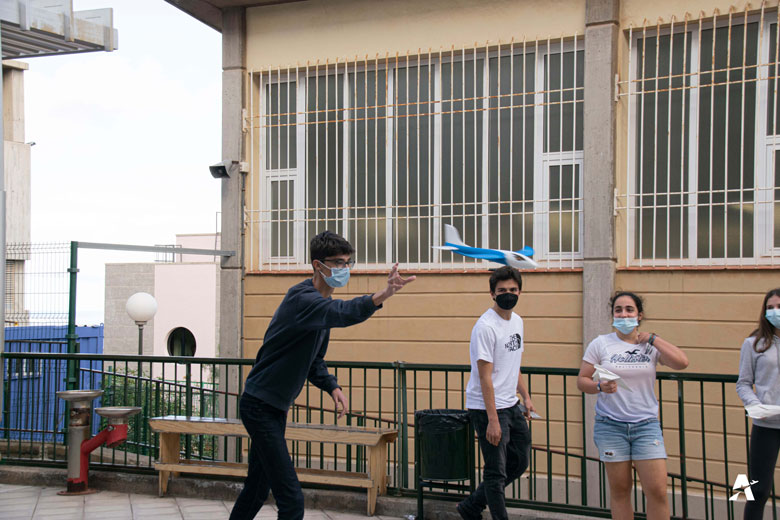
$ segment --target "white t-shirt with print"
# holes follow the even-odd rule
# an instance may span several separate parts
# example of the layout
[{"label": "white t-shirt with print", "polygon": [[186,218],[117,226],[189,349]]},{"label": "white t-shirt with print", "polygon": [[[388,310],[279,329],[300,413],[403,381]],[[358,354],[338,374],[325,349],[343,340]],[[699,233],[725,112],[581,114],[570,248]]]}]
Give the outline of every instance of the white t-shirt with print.
[{"label": "white t-shirt with print", "polygon": [[633,344],[622,341],[614,332],[595,338],[587,348],[582,360],[594,365],[598,364],[621,377],[632,391],[627,390],[619,386],[615,393],[599,393],[595,409],[597,414],[622,422],[637,422],[651,418],[658,418],[658,402],[653,388],[656,378],[656,369],[660,354],[656,348],[646,343]]},{"label": "white t-shirt with print", "polygon": [[523,319],[513,312],[509,320],[504,319],[491,307],[479,318],[472,331],[470,345],[471,375],[466,390],[466,408],[486,410],[481,387],[477,360],[493,363],[492,381],[494,390],[496,409],[502,409],[514,406],[518,401],[516,393],[523,349]]}]

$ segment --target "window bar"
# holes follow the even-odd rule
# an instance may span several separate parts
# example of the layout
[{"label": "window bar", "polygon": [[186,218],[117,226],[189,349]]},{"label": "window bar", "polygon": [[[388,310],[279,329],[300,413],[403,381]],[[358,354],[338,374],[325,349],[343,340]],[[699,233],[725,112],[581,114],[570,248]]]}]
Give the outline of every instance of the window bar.
[{"label": "window bar", "polygon": [[[778,77],[780,73],[778,69],[778,63],[780,63],[780,8],[777,12],[775,36],[775,54],[772,67],[774,87],[772,91],[773,101],[772,125],[771,134],[773,143],[777,144],[777,128],[778,98],[777,94],[778,88]],[[777,247],[775,236],[779,233],[774,228],[774,223],[771,219],[767,227],[769,236],[769,250],[771,253],[771,263],[774,265],[775,254]],[[769,201],[777,200],[776,190],[772,189],[768,201],[773,212],[778,210],[778,204]],[[778,174],[775,172],[774,179],[770,178],[767,186],[774,188]],[[774,171],[776,162],[773,157],[777,152],[772,153],[772,166],[767,171]],[[770,230],[775,232],[770,234]]]},{"label": "window bar", "polygon": [[[350,163],[351,155],[349,134],[351,130],[353,114],[356,114],[356,107],[350,107],[348,61],[345,57],[343,65],[344,85],[342,95],[342,110],[337,110],[334,115],[343,121],[342,134],[343,147],[336,147],[342,149],[341,186],[342,201],[337,201],[335,215],[338,219],[338,208],[341,207],[342,219],[342,236],[355,243],[355,237],[351,237],[350,222],[350,190]],[[339,78],[337,57],[334,72],[334,76],[336,93],[335,97],[338,101],[338,86]],[[337,170],[336,175],[338,179],[339,172]],[[338,190],[336,196],[338,200]]]},{"label": "window bar", "polygon": [[435,208],[436,198],[433,177],[435,176],[433,164],[435,153],[432,153],[430,148],[434,142],[432,138],[432,133],[436,118],[434,114],[433,93],[431,86],[432,77],[435,77],[435,66],[432,60],[432,50],[429,46],[427,60],[428,65],[427,84],[427,125],[428,137],[427,142],[428,152],[426,164],[428,195],[427,227],[429,240],[427,255],[430,260],[429,267],[436,261],[436,250],[430,249],[430,245],[441,245],[435,238],[434,223],[436,222],[435,217]]},{"label": "window bar", "polygon": [[[254,162],[255,158],[255,147],[259,145],[256,143],[254,101],[255,95],[255,89],[260,83],[259,78],[256,77],[253,69],[248,72],[249,94],[248,104],[249,108],[250,132],[249,163],[253,172],[248,177],[248,203],[250,208],[254,209],[258,207],[254,193],[255,185],[256,181],[255,176],[256,174]],[[255,228],[255,223],[252,211],[249,215],[249,221],[245,222],[250,230],[248,241],[249,256],[248,265],[250,271],[255,268],[255,233],[257,232]],[[259,149],[262,150],[264,143],[260,145]],[[244,218],[246,221],[246,213]]]},{"label": "window bar", "polygon": [[[666,222],[665,239],[666,251],[665,260],[668,265],[670,256],[671,228],[671,215],[672,200],[671,177],[671,131],[667,131],[666,158]],[[667,85],[667,124],[671,129],[672,113],[671,107],[675,89],[673,85],[674,74],[673,67],[675,26],[676,17],[672,14],[669,32],[670,47],[667,72],[668,76]]]},{"label": "window bar", "polygon": [[[496,99],[496,119],[497,123],[496,127],[497,133],[496,145],[497,149],[496,160],[496,205],[497,235],[496,248],[501,249],[501,223],[502,217],[501,174],[501,127],[503,94],[501,86],[501,70],[502,48],[499,40],[497,51],[496,62],[497,60]],[[483,196],[483,200],[488,202],[488,213],[484,218],[487,229],[490,229],[489,222],[490,216],[490,202],[492,204],[490,188]],[[489,101],[485,119],[485,125],[489,127],[490,115],[490,103]],[[490,71],[489,62],[490,64],[489,53],[486,53],[486,73],[489,77]],[[488,178],[488,188],[490,187],[490,170],[489,168],[483,171],[483,177]],[[489,242],[488,233],[485,233],[485,239],[488,248],[492,246]],[[487,91],[483,93],[490,101],[491,91]],[[490,145],[491,139],[485,140],[488,148]],[[512,60],[511,53],[509,57],[510,63]],[[488,153],[488,162],[490,153]]]},{"label": "window bar", "polygon": [[[564,115],[564,109],[565,105],[564,100],[565,91],[564,86],[564,59],[565,57],[563,36],[561,33],[559,44],[559,80],[558,111],[559,115],[558,144],[559,161],[558,204],[558,228],[557,232],[558,244],[558,267],[560,270],[563,266],[563,211],[564,199],[563,192],[564,170],[564,164],[563,159],[565,155],[563,137]],[[574,84],[576,87],[576,78],[574,78]],[[575,167],[572,163],[572,172]]]},{"label": "window bar", "polygon": [[[685,234],[684,222],[687,209],[686,205],[687,195],[687,188],[685,185],[685,141],[687,133],[686,124],[687,105],[686,101],[688,92],[687,85],[689,78],[687,71],[687,56],[689,35],[688,28],[689,15],[686,11],[683,24],[683,49],[681,77],[681,102],[682,108],[680,116],[681,117],[680,168],[680,232],[679,257],[681,261],[685,259],[686,255],[684,238]],[[691,118],[691,125],[695,124],[693,118]],[[693,154],[693,150],[689,150],[689,154]]]},{"label": "window bar", "polygon": [[[405,136],[405,201],[403,201],[405,208],[404,212],[405,216],[405,244],[406,252],[404,260],[409,263],[411,259],[409,253],[411,209],[412,198],[409,189],[410,185],[409,181],[410,171],[409,137],[411,126],[411,116],[410,112],[413,106],[409,97],[409,71],[411,64],[409,57],[409,50],[407,49],[405,61],[404,110]],[[419,60],[418,62],[418,71],[419,69]]]},{"label": "window bar", "polygon": [[[393,247],[388,251],[390,263],[397,261],[400,255],[399,240],[400,215],[401,213],[398,182],[399,163],[398,150],[398,132],[394,130],[393,141],[392,154],[394,158],[394,166],[392,170],[393,192],[391,203],[394,210],[394,214],[392,230]],[[394,92],[393,102],[396,112],[392,121],[393,126],[397,128],[401,117],[406,113],[399,104],[399,76],[400,78],[399,63],[400,59],[398,50],[396,51],[395,58],[394,72],[395,72],[393,80]]]},{"label": "window bar", "polygon": [[[627,145],[628,153],[626,153],[626,197],[625,201],[626,217],[626,230],[625,239],[626,265],[630,267],[633,264],[630,246],[632,242],[631,236],[632,210],[631,212],[632,160],[637,153],[631,153],[632,147],[635,142],[632,130],[635,126],[632,122],[632,107],[634,104],[634,100],[632,96],[631,88],[635,72],[632,68],[632,63],[636,69],[634,57],[634,48],[633,23],[628,26],[628,63],[627,98],[627,108],[628,133]],[[639,148],[641,154],[641,147],[636,147]]]},{"label": "window bar", "polygon": [[[460,211],[463,224],[462,228],[464,235],[467,224],[466,201],[466,128],[467,123],[466,110],[466,95],[467,91],[465,46],[460,51],[461,71],[461,86],[460,107],[459,114],[461,123],[462,137],[460,171],[462,180],[461,185],[461,209]],[[474,117],[474,159],[475,165],[474,212],[475,216],[474,220],[475,240],[475,244],[479,241],[475,239],[478,235],[478,211],[476,205],[477,199],[477,190],[476,181],[478,169],[477,168],[477,130],[476,119],[478,115],[476,108],[476,81],[477,73],[476,54],[473,63]],[[453,56],[453,77],[455,61]],[[454,119],[454,109],[453,111],[453,121]],[[488,46],[485,47],[489,50]]]},{"label": "window bar", "polygon": [[[743,237],[744,205],[744,146],[745,140],[744,136],[745,130],[745,105],[747,74],[747,68],[746,61],[747,57],[748,7],[746,4],[744,13],[743,24],[744,28],[743,33],[741,90],[740,149],[740,180],[739,203],[739,266],[744,265],[744,242]],[[756,81],[754,85],[756,89],[760,88],[759,77],[759,72],[762,31],[759,36],[759,41],[757,46],[756,65],[755,71],[756,77]],[[762,8],[758,27],[761,32],[763,28],[763,1]],[[756,135],[756,140],[762,136]],[[754,208],[756,200],[754,195]]]},{"label": "window bar", "polygon": [[385,103],[386,108],[385,153],[385,214],[385,263],[392,263],[394,251],[393,246],[394,213],[393,201],[394,193],[393,186],[394,170],[394,163],[393,145],[395,137],[394,127],[395,107],[392,102],[395,97],[394,81],[395,71],[391,66],[391,56],[386,51],[385,60]]},{"label": "window bar", "polygon": [[[281,95],[282,91],[281,80],[281,67],[277,67],[276,75],[277,77],[276,100],[276,113],[273,119],[274,125],[277,136],[276,159],[276,168],[274,168],[273,155],[271,158],[271,162],[270,166],[275,170],[276,186],[276,209],[271,204],[272,214],[272,226],[276,225],[277,231],[277,243],[272,245],[272,251],[271,258],[275,260],[277,269],[281,269],[281,219],[282,215],[281,208],[281,181],[278,175],[279,171],[282,167],[281,148]],[[273,248],[276,247],[276,256],[273,255]],[[269,92],[273,95],[272,87]],[[273,181],[270,187],[273,190]]]},{"label": "window bar", "polygon": [[[441,237],[442,223],[442,179],[443,175],[442,160],[443,100],[442,76],[443,72],[442,61],[442,50],[440,46],[438,54],[438,59],[434,64],[433,60],[429,59],[432,66],[429,78],[429,90],[431,81],[433,81],[433,88],[431,92],[433,101],[432,123],[433,129],[429,129],[429,136],[432,130],[433,151],[432,156],[433,213],[431,223],[433,244],[442,246],[443,242]],[[442,262],[443,256],[441,250],[434,248],[432,258],[433,262]],[[432,56],[430,48],[428,57]]]},{"label": "window bar", "polygon": [[313,131],[315,142],[315,155],[314,168],[315,188],[313,196],[314,197],[313,230],[313,235],[317,235],[319,231],[319,224],[321,220],[319,204],[320,194],[319,163],[318,159],[320,155],[319,151],[320,145],[319,141],[320,119],[319,93],[320,87],[320,60],[318,59],[315,66],[314,79],[315,91],[314,102],[315,124]]},{"label": "window bar", "polygon": [[[723,152],[725,156],[723,162],[724,167],[723,176],[723,262],[728,264],[729,250],[729,214],[728,210],[729,206],[729,146],[731,143],[729,137],[729,111],[731,103],[731,41],[732,17],[734,6],[729,7],[728,37],[726,47],[726,64],[725,68],[726,76],[726,123],[723,128],[723,136],[726,142],[723,148]],[[713,42],[715,32],[713,26]],[[714,191],[712,185],[709,189]],[[709,117],[713,117],[712,113]]]},{"label": "window bar", "polygon": [[[520,234],[521,238],[520,248],[524,247],[526,242],[525,224],[526,216],[526,203],[527,199],[526,188],[527,184],[526,179],[526,113],[528,109],[527,104],[528,100],[527,95],[526,72],[526,60],[527,52],[525,35],[522,44],[522,69],[521,73],[522,77],[521,116],[521,135],[520,144],[522,152],[521,155],[521,187],[520,192],[522,197],[521,204]],[[538,54],[534,54],[534,60],[538,58]],[[533,247],[538,247],[532,241]],[[510,180],[515,176],[510,175]],[[510,158],[514,157],[512,152]],[[509,172],[513,173],[511,167]],[[533,217],[533,208],[532,210],[532,219]],[[533,233],[530,238],[533,239]],[[539,259],[537,254],[537,261]]]},{"label": "window bar", "polygon": [[638,146],[640,151],[638,165],[638,177],[636,186],[636,190],[638,202],[637,206],[638,224],[639,232],[637,236],[638,244],[638,253],[639,265],[641,268],[643,264],[644,254],[643,248],[644,242],[644,215],[643,210],[644,200],[643,187],[644,165],[644,146],[641,145],[644,142],[645,96],[647,81],[646,83],[646,54],[647,32],[647,25],[643,23],[641,58],[637,61],[641,63],[641,83],[639,105],[638,110],[640,121],[638,135]]},{"label": "window bar", "polygon": [[[373,111],[376,122],[374,126],[374,171],[377,178],[374,184],[374,194],[373,203],[376,209],[374,211],[374,238],[375,261],[379,264],[379,231],[378,233],[379,221],[378,217],[380,206],[378,192],[379,169],[378,158],[378,133],[380,121],[378,112],[379,102],[379,56],[376,52],[374,62],[375,77],[374,86],[374,107]],[[366,239],[368,242],[368,232],[369,222],[367,219],[366,226]],[[366,126],[366,146],[368,146],[368,129]],[[368,154],[366,151],[366,170],[368,170]],[[368,200],[368,184],[366,181],[366,200]],[[387,80],[387,70],[385,73],[385,83]]]},{"label": "window bar", "polygon": [[[579,201],[578,190],[582,189],[581,184],[579,180],[582,174],[581,169],[577,160],[577,146],[576,117],[578,105],[577,96],[578,96],[577,65],[578,56],[576,32],[573,39],[572,86],[572,146],[570,154],[571,158],[572,188],[570,204],[571,218],[570,222],[571,246],[568,258],[568,263],[569,267],[573,267],[574,257],[576,253],[577,249],[581,247],[577,236],[578,228],[575,223],[579,218]],[[563,50],[563,36],[561,36],[561,46]],[[563,88],[563,74],[561,77],[561,85]],[[561,133],[563,133],[563,125],[561,125]],[[561,113],[563,113],[563,104],[561,108]],[[563,262],[563,255],[560,260]],[[563,95],[560,100],[563,101]]]},{"label": "window bar", "polygon": [[[488,236],[488,224],[490,212],[489,205],[489,141],[490,85],[489,63],[490,47],[489,42],[485,42],[486,51],[482,68],[483,74],[482,95],[478,97],[477,82],[477,51],[475,47],[473,59],[474,67],[473,109],[475,138],[474,143],[474,158],[475,162],[474,177],[475,186],[474,195],[474,210],[475,244],[481,244],[481,247],[489,247]],[[478,147],[477,133],[478,133],[478,120],[482,120],[482,146]],[[476,167],[479,147],[483,152],[481,164],[481,170]],[[478,192],[476,188],[480,176],[482,190],[481,197],[477,196]],[[497,54],[500,60],[500,42],[496,46]],[[462,107],[464,111],[463,120],[465,129],[465,98]],[[478,99],[481,99],[482,108],[478,110]],[[464,181],[464,214],[465,212],[465,179]],[[487,262],[482,260],[481,264],[486,267]],[[465,178],[465,160],[464,162],[463,174]],[[462,59],[465,61],[465,54]],[[479,207],[481,202],[481,212]]]},{"label": "window bar", "polygon": [[[448,110],[450,121],[450,161],[449,182],[450,186],[449,209],[450,224],[454,226],[454,189],[453,184],[455,168],[454,167],[454,119],[455,115],[454,106],[454,75],[455,71],[454,54],[454,44],[450,51],[450,86],[448,100],[449,98],[449,110]],[[455,255],[450,252],[450,262],[452,267],[454,267],[455,261]],[[461,230],[465,237],[465,229]]]},{"label": "window bar", "polygon": [[709,230],[708,237],[708,259],[712,259],[713,255],[712,246],[713,196],[713,163],[714,155],[713,151],[714,137],[713,119],[715,90],[714,86],[715,80],[715,72],[716,66],[715,57],[717,30],[717,14],[713,14],[712,31],[711,65],[710,70],[710,82],[709,86],[711,94],[710,97],[710,113],[709,111],[710,122],[709,126],[710,134],[709,153],[710,151],[709,164],[709,217],[708,226]]},{"label": "window bar", "polygon": [[[376,200],[371,204],[368,194],[368,187],[369,169],[368,164],[369,138],[368,133],[369,121],[373,120],[375,128],[380,123],[374,107],[374,118],[369,117],[369,98],[368,79],[369,73],[368,54],[365,54],[363,62],[364,78],[363,95],[364,108],[363,112],[364,118],[364,138],[363,142],[364,166],[364,177],[363,184],[364,200],[367,206],[363,213],[364,239],[363,249],[364,253],[363,262],[367,262],[369,258],[369,241],[368,228],[369,220],[369,211],[368,207],[372,206],[377,207]],[[355,168],[355,192],[356,198],[354,203],[356,207],[358,183],[357,160],[357,141],[358,127],[356,123],[355,128],[356,141]],[[378,67],[374,67],[374,83],[377,84],[378,80]],[[358,219],[355,223],[356,237],[360,228]],[[356,58],[355,79],[355,86],[357,91],[357,60]],[[378,178],[378,172],[375,168],[374,172],[375,180],[375,185]],[[374,220],[377,220],[378,216],[375,212]],[[378,104],[375,97],[374,106]],[[374,155],[377,156],[376,147]],[[357,103],[357,94],[355,98]]]},{"label": "window bar", "polygon": [[[545,82],[543,88],[544,92],[543,101],[544,123],[545,121],[543,156],[548,159],[551,151],[550,132],[551,81],[550,72],[552,66],[551,61],[552,54],[551,49],[551,37],[549,34],[546,41],[546,66],[543,71]],[[550,244],[551,240],[549,219],[550,215],[550,204],[551,200],[550,185],[550,180],[551,174],[549,161],[545,163],[545,178],[544,182],[546,183],[545,200],[547,223],[544,227],[544,241],[546,248],[548,260],[548,265],[552,265],[551,258]]]},{"label": "window bar", "polygon": [[[514,85],[514,61],[515,63],[514,37],[510,39],[509,54],[510,80],[509,127],[508,167],[509,183],[509,199],[510,203],[506,206],[509,212],[508,219],[509,235],[508,244],[510,250],[516,250],[523,246],[516,247],[514,240],[514,227],[515,201],[513,181],[514,177],[513,163],[514,135],[514,111],[516,100]],[[521,109],[521,115],[524,115],[524,104],[525,98],[523,90]],[[524,218],[524,204],[521,207],[521,223]],[[523,153],[524,158],[525,153],[524,142],[519,146]],[[525,172],[521,172],[521,184],[523,181]],[[522,72],[524,76],[525,68],[522,67]],[[499,236],[499,245],[501,246]]]},{"label": "window bar", "polygon": [[421,138],[420,129],[420,114],[422,106],[420,99],[421,66],[422,62],[421,53],[421,48],[418,48],[417,55],[417,75],[415,105],[415,120],[416,130],[415,134],[416,156],[416,167],[417,173],[415,181],[417,202],[416,207],[417,237],[417,268],[420,269],[422,262],[421,239],[422,235],[421,230],[422,199],[421,195],[420,184],[421,167],[420,162],[420,142]]},{"label": "window bar", "polygon": [[[364,101],[362,107],[358,98],[358,56],[355,55],[353,63],[353,74],[352,114],[350,120],[353,130],[346,134],[345,142],[352,142],[353,154],[351,168],[345,171],[345,178],[349,179],[349,185],[353,186],[353,191],[349,192],[352,196],[343,204],[351,215],[347,227],[355,249],[356,260],[360,258],[360,247],[358,201],[359,176],[358,167],[358,144],[359,122],[363,121],[364,126],[368,125],[367,109],[368,103],[367,91],[364,87]],[[368,77],[368,68],[363,66],[364,79]],[[348,139],[352,132],[354,132],[354,140]],[[364,180],[368,178],[367,169],[364,173]],[[361,107],[364,116],[361,120],[360,113]],[[345,71],[349,65],[345,59]],[[345,84],[345,93],[349,90]],[[369,205],[366,199],[365,206]]]},{"label": "window bar", "polygon": [[651,192],[652,194],[652,246],[651,259],[654,264],[657,259],[657,239],[658,227],[657,223],[658,207],[658,196],[657,192],[658,174],[658,133],[659,123],[658,119],[660,90],[659,88],[660,62],[661,19],[659,18],[656,24],[655,41],[654,88],[653,96],[654,110],[654,124],[653,128],[657,130],[653,134],[654,143],[653,156],[653,171]]}]

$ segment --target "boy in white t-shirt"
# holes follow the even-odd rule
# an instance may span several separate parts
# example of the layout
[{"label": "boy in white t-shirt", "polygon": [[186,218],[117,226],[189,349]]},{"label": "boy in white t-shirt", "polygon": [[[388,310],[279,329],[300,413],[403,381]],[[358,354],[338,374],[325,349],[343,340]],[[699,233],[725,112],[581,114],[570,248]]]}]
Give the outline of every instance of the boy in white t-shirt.
[{"label": "boy in white t-shirt", "polygon": [[[520,271],[508,266],[495,270],[490,277],[490,293],[495,304],[481,316],[473,328],[470,343],[471,376],[466,390],[466,404],[477,435],[484,463],[483,480],[471,495],[456,506],[463,520],[478,520],[485,507],[489,507],[493,519],[507,519],[504,488],[520,476],[529,465],[531,437],[526,419],[535,410],[520,370],[523,349],[523,318],[512,312],[522,288]],[[524,406],[519,403],[517,393],[523,397]]]}]

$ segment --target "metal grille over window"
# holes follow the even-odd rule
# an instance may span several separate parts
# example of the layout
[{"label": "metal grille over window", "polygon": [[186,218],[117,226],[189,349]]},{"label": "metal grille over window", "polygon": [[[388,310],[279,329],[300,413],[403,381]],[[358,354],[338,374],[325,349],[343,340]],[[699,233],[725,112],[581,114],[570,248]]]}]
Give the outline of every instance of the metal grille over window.
[{"label": "metal grille over window", "polygon": [[619,93],[628,117],[625,181],[617,199],[625,238],[621,261],[628,266],[706,266],[777,265],[780,260],[780,178],[777,167],[780,144],[780,111],[777,104],[778,23],[780,12],[762,10],[727,13],[662,22],[628,30],[629,64],[619,84]]},{"label": "metal grille over window", "polygon": [[454,225],[467,245],[515,251],[529,245],[535,250],[534,259],[544,268],[565,269],[581,267],[584,50],[583,40],[576,35],[563,39],[526,42],[369,57],[251,72],[251,172],[247,193],[248,269],[255,271],[305,268],[308,263],[308,241],[326,228],[344,235],[356,248],[357,269],[383,269],[394,261],[413,269],[454,269],[495,267],[485,261],[465,258],[432,247],[442,245],[444,224]]}]

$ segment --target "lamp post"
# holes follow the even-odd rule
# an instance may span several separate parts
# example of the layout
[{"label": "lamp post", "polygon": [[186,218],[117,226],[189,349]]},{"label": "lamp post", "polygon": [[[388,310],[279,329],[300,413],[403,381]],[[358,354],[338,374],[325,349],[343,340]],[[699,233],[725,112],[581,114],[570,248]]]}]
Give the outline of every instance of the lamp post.
[{"label": "lamp post", "polygon": [[138,355],[143,355],[143,328],[146,323],[154,317],[158,307],[157,302],[153,296],[144,292],[139,292],[132,295],[127,301],[126,306],[126,310],[131,319],[133,319],[138,326],[139,330]]}]

